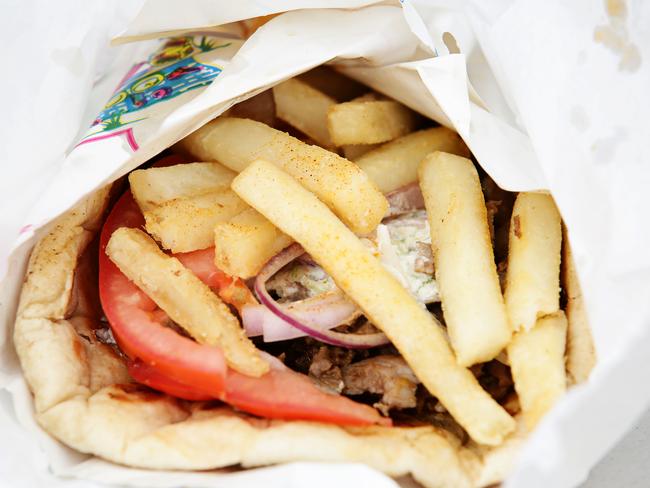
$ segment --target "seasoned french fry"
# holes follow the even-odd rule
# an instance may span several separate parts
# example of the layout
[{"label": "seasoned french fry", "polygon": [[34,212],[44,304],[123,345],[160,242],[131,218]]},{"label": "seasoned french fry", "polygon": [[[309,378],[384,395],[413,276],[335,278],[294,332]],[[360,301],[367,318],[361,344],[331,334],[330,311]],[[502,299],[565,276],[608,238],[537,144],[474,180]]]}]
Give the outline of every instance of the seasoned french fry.
[{"label": "seasoned french fry", "polygon": [[567,321],[563,311],[539,318],[533,328],[516,333],[507,350],[513,378],[526,425],[531,430],[564,392],[566,388],[566,380],[564,354],[567,329]]},{"label": "seasoned french fry", "polygon": [[437,397],[474,440],[483,444],[498,445],[515,426],[515,421],[480,386],[470,371],[458,365],[441,328],[432,314],[418,304],[409,293],[380,263],[363,244],[318,198],[303,187],[289,175],[270,163],[256,160],[231,183],[233,190],[280,229],[295,239],[327,272],[347,295],[360,306],[371,322],[384,331],[429,391]]},{"label": "seasoned french fry", "polygon": [[356,162],[367,174],[383,193],[388,193],[401,187],[417,181],[418,166],[425,156],[434,151],[440,151],[454,154],[465,157],[469,157],[469,150],[459,136],[453,131],[444,127],[436,127],[415,132],[382,145],[358,158]]},{"label": "seasoned french fry", "polygon": [[211,122],[181,141],[181,146],[198,158],[205,160],[216,160],[235,171],[240,172],[256,159],[265,159],[275,164],[290,174],[309,190],[313,192],[337,214],[356,234],[368,234],[376,228],[388,209],[388,204],[385,198],[368,178],[366,174],[354,164],[336,154],[319,147],[306,144],[282,132],[251,120],[231,118],[220,118]]},{"label": "seasoned french fry", "polygon": [[297,78],[291,78],[273,87],[273,94],[275,102],[277,117],[304,133],[320,145],[326,148],[334,148],[327,128],[327,117],[328,109],[337,103],[335,99],[328,96]]},{"label": "seasoned french fry", "polygon": [[508,266],[506,276],[505,302],[511,324],[514,330],[529,329],[533,326],[539,317],[559,310],[559,283],[561,240],[561,219],[551,196],[546,194],[525,192],[518,195],[514,205],[510,226],[509,237]]},{"label": "seasoned french fry", "polygon": [[217,224],[214,231],[215,257],[215,265],[227,274],[247,279],[257,275],[265,263],[272,257],[294,241],[278,229],[254,209],[249,209],[225,222]]},{"label": "seasoned french fry", "polygon": [[566,361],[568,379],[571,384],[581,383],[587,380],[596,362],[596,353],[582,294],[570,246],[565,233],[563,241],[563,251],[562,262],[564,285],[567,296],[566,314],[568,323]]},{"label": "seasoned french fry", "polygon": [[[345,158],[352,161],[355,161],[368,152],[378,147],[381,144],[357,144],[353,145],[347,145],[341,146],[342,151]],[[355,98],[350,101],[354,102],[373,101],[378,100],[377,94],[371,92]]]},{"label": "seasoned french fry", "polygon": [[363,94],[368,91],[368,88],[360,83],[326,66],[320,66],[297,76],[311,86],[340,102],[348,101]]},{"label": "seasoned french fry", "polygon": [[237,319],[223,302],[201,281],[175,258],[165,255],[147,234],[138,229],[120,228],[113,233],[106,247],[107,254],[123,273],[141,289],[178,324],[200,343],[221,347],[229,365],[241,373],[253,376],[260,376],[269,370],[269,366],[260,356],[254,345],[246,336]]},{"label": "seasoned french fry", "polygon": [[417,123],[417,115],[406,107],[395,101],[383,100],[379,101],[366,101],[358,102],[354,101],[333,105],[328,112],[328,128],[331,139],[335,145],[339,146],[355,144],[370,144],[386,142],[411,132]]},{"label": "seasoned french fry", "polygon": [[165,249],[169,249],[173,252],[187,252],[210,247],[214,244],[214,228],[216,224],[227,220],[249,208],[235,193],[228,189],[220,192],[214,192],[196,196],[167,201],[144,212],[147,232],[153,236]]},{"label": "seasoned french fry", "polygon": [[430,225],[436,279],[439,287],[444,316],[452,345],[456,353],[459,364],[467,366],[493,359],[508,343],[512,335],[498,278],[488,226],[486,207],[477,172],[472,162],[465,158],[442,152],[434,152],[423,160],[419,169],[419,178]]},{"label": "seasoned french fry", "polygon": [[236,173],[220,164],[211,162],[199,162],[163,167],[157,167],[133,171],[129,176],[130,187],[133,195],[140,208],[144,212],[170,200],[204,194],[228,189]]}]

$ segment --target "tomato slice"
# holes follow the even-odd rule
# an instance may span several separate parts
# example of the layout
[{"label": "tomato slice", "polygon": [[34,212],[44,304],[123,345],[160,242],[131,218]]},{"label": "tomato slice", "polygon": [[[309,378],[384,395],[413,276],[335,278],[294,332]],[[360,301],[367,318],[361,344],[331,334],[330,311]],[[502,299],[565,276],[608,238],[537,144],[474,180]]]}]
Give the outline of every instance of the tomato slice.
[{"label": "tomato slice", "polygon": [[[373,408],[353,401],[345,397],[320,391],[307,377],[284,366],[277,358],[264,354],[272,366],[270,372],[259,378],[249,377],[227,368],[222,352],[218,348],[202,345],[180,335],[164,325],[169,319],[165,313],[118,269],[105,253],[106,244],[114,231],[120,227],[144,227],[144,218],[128,190],[118,201],[104,224],[100,239],[100,297],[104,311],[119,345],[129,358],[129,370],[134,380],[171,395],[190,400],[220,399],[246,412],[270,418],[311,420],[347,425],[391,424],[390,419],[384,418]],[[244,283],[225,274],[214,266],[214,248],[176,255],[180,261],[210,287],[232,299],[228,302],[238,307],[257,302]]]},{"label": "tomato slice", "polygon": [[169,319],[165,313],[158,309],[154,302],[126,277],[108,257],[105,252],[106,245],[113,232],[120,227],[143,227],[144,219],[130,192],[126,192],[119,200],[106,220],[100,238],[99,269],[99,287],[101,303],[117,342],[125,353],[132,359],[138,358],[144,363],[155,367],[162,374],[177,381],[200,386],[203,391],[210,391],[215,397],[223,392],[227,368],[222,351],[217,347],[202,345],[178,334],[163,324]]},{"label": "tomato slice", "polygon": [[251,291],[241,279],[228,275],[216,267],[214,263],[214,257],[215,251],[213,247],[207,249],[184,253],[173,254],[184,266],[191,270],[200,279],[214,290],[215,290],[223,301],[234,306],[241,315],[243,307],[250,304],[255,305],[260,305]]},{"label": "tomato slice", "polygon": [[[334,423],[344,425],[368,425],[372,424],[391,425],[391,420],[380,416],[376,410],[368,406],[356,403],[346,397],[321,391],[305,376],[290,370],[277,359],[264,353],[265,358],[271,363],[271,371],[260,378],[249,377],[229,369],[226,384],[226,392],[220,399],[241,410],[261,417],[290,420],[299,419]],[[173,380],[160,373],[156,368],[137,360],[129,362],[128,369],[133,379],[154,389],[182,399],[197,401],[208,401],[216,398],[197,388]]]},{"label": "tomato slice", "polygon": [[139,360],[129,361],[127,366],[129,373],[134,380],[151,388],[165,393],[178,398],[195,401],[206,401],[214,399],[210,394],[199,391],[195,388],[173,380],[162,374],[152,366],[146,364]]},{"label": "tomato slice", "polygon": [[225,402],[242,410],[263,417],[290,420],[295,419],[325,422],[343,425],[365,425],[378,424],[388,426],[392,424],[391,419],[383,417],[372,407],[358,403],[344,396],[325,392],[316,387],[309,378],[288,368],[277,358],[264,353],[271,366],[271,370],[261,378],[249,377],[230,369],[227,376]]}]

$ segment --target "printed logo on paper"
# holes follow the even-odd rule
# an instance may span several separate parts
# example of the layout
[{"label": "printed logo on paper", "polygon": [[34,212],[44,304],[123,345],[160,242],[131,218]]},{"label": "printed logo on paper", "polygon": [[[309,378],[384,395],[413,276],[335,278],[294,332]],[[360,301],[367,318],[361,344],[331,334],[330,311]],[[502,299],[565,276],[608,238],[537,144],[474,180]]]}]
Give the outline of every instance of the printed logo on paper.
[{"label": "printed logo on paper", "polygon": [[221,66],[213,63],[208,63],[205,54],[230,46],[232,42],[226,42],[206,36],[184,36],[169,39],[144,62],[134,65],[119,84],[116,91],[93,122],[89,132],[78,145],[123,135],[133,151],[139,148],[130,125],[148,118],[144,110],[157,104],[174,98],[190,91],[210,84],[222,70]]}]

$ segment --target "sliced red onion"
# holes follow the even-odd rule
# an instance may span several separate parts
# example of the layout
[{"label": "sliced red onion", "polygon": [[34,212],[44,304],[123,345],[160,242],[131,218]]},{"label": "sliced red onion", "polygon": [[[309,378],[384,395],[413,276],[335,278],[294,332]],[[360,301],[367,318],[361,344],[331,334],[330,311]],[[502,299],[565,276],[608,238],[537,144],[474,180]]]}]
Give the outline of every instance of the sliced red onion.
[{"label": "sliced red onion", "polygon": [[[361,315],[360,309],[339,291],[333,291],[310,298],[287,304],[278,304],[282,309],[293,315],[302,322],[318,330],[328,330],[343,324],[351,323]],[[272,342],[304,337],[306,333],[296,328],[276,315],[263,305],[247,305],[242,312],[242,322],[249,337],[263,335],[265,342]]]},{"label": "sliced red onion", "polygon": [[385,195],[389,203],[389,209],[387,215],[384,217],[392,217],[400,215],[424,208],[424,199],[419,184],[415,182],[399,188]]},{"label": "sliced red onion", "polygon": [[321,329],[297,316],[294,310],[277,303],[268,292],[265,285],[267,280],[284,266],[304,253],[302,247],[297,244],[293,244],[271,259],[258,275],[255,281],[254,290],[260,302],[264,305],[275,315],[291,326],[324,343],[347,348],[368,348],[380,346],[389,343],[388,338],[382,333],[360,335],[343,333]]},{"label": "sliced red onion", "polygon": [[264,331],[264,325],[266,318],[266,314],[269,313],[268,309],[262,305],[245,305],[242,310],[241,314],[242,324],[248,337],[253,337],[262,336]]}]

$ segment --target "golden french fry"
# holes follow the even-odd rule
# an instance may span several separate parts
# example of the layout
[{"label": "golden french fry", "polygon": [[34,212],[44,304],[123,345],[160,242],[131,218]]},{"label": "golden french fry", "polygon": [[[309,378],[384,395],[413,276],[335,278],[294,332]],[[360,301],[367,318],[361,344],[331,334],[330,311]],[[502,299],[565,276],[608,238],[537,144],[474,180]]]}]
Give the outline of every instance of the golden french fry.
[{"label": "golden french fry", "polygon": [[229,188],[231,182],[236,175],[233,171],[217,163],[211,162],[197,162],[164,167],[157,167],[133,171],[129,176],[130,187],[134,198],[143,212],[171,200],[225,190]]},{"label": "golden french fry", "polygon": [[169,249],[173,252],[187,252],[210,247],[214,245],[214,228],[216,224],[228,220],[250,207],[229,189],[223,191],[167,201],[161,204],[143,212],[146,224],[145,228],[165,249]]},{"label": "golden french fry", "polygon": [[423,160],[419,169],[419,178],[430,225],[435,274],[439,289],[444,315],[452,346],[456,353],[459,364],[467,366],[493,359],[508,343],[512,335],[498,278],[488,226],[486,207],[478,175],[473,163],[468,159],[442,152],[434,152]]},{"label": "golden french fry", "polygon": [[516,333],[507,350],[513,378],[526,425],[530,431],[563,394],[566,388],[565,363],[564,359],[567,328],[567,321],[563,311],[539,318],[534,326],[529,330],[523,330]]},{"label": "golden french fry", "polygon": [[246,119],[226,118],[219,118],[207,124],[181,141],[180,145],[196,157],[205,160],[216,160],[238,173],[247,167],[254,159],[265,159],[275,164],[291,175],[328,205],[354,232],[363,235],[373,231],[386,213],[389,205],[385,198],[368,178],[366,174],[353,163],[321,147],[308,145],[289,135],[260,123]]},{"label": "golden french fry", "polygon": [[277,117],[304,133],[320,145],[326,148],[335,148],[329,135],[327,124],[327,114],[329,108],[337,103],[335,99],[328,96],[297,78],[291,78],[273,87],[273,94],[275,102]]},{"label": "golden french fry", "polygon": [[565,233],[563,241],[563,249],[562,264],[564,281],[564,286],[567,296],[566,314],[568,323],[566,361],[566,368],[569,381],[573,384],[581,383],[587,380],[596,362],[596,353],[582,294],[570,246]]},{"label": "golden french fry", "polygon": [[217,224],[214,231],[215,257],[215,266],[228,274],[246,279],[257,275],[266,262],[283,249],[291,244],[293,240],[278,229],[262,215],[252,208],[241,213],[227,221]]},{"label": "golden french fry", "polygon": [[441,126],[412,133],[382,145],[355,160],[359,167],[363,169],[383,193],[388,193],[401,187],[417,181],[418,166],[425,156],[435,151],[441,151],[469,158],[469,150],[460,137],[454,131]]},{"label": "golden french fry", "polygon": [[107,254],[123,273],[141,289],[178,324],[200,343],[218,346],[222,348],[229,366],[244,374],[255,376],[260,376],[268,371],[269,366],[260,356],[254,345],[246,336],[237,319],[228,308],[210,289],[176,259],[163,253],[149,236],[139,229],[120,228],[112,234],[106,248]]},{"label": "golden french fry", "polygon": [[370,144],[386,142],[409,133],[413,130],[417,122],[417,115],[406,107],[395,101],[385,100],[376,101],[347,102],[330,106],[328,113],[328,126],[330,137],[334,144],[338,146],[358,144]]},{"label": "golden french fry", "polygon": [[546,194],[527,192],[518,195],[514,205],[510,226],[509,237],[508,264],[506,275],[506,287],[504,296],[510,322],[514,330],[529,329],[534,325],[538,317],[559,311],[559,283],[561,240],[561,218],[551,196]]},{"label": "golden french fry", "polygon": [[[355,161],[368,152],[379,147],[380,144],[357,144],[353,145],[347,145],[341,146],[342,151],[345,158],[352,161]],[[351,101],[355,102],[372,101],[378,100],[377,94],[371,92],[355,98]]]},{"label": "golden french fry", "polygon": [[432,314],[418,304],[406,289],[380,263],[360,240],[313,194],[304,188],[288,174],[267,161],[255,161],[232,182],[233,190],[286,234],[294,238],[325,270],[351,299],[357,303],[371,321],[385,332],[429,391],[438,398],[447,409],[476,442],[491,445],[500,444],[506,435],[514,429],[516,422],[480,386],[470,371],[458,365],[441,328]]}]

